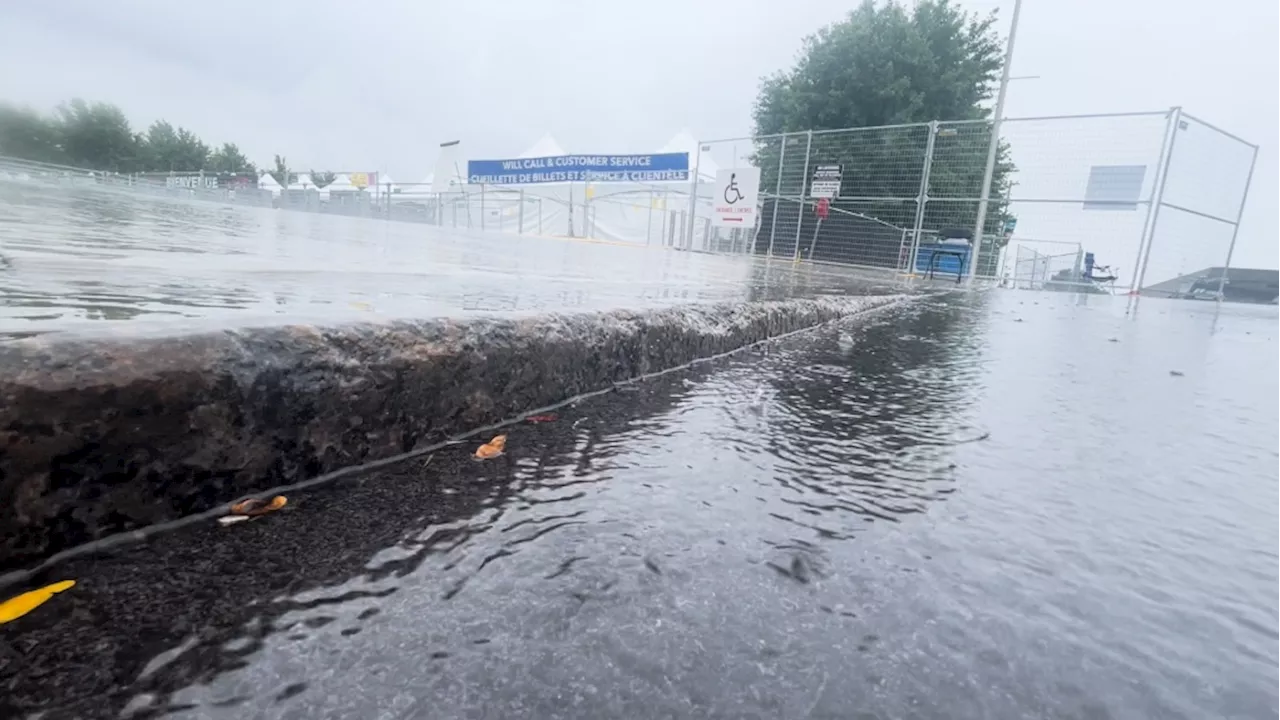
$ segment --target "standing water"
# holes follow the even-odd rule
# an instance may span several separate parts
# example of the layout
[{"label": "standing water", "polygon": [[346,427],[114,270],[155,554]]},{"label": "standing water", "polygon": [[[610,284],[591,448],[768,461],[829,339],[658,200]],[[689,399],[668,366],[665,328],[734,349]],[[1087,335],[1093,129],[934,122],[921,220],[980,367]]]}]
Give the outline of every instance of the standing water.
[{"label": "standing water", "polygon": [[817,294],[873,292],[877,284],[842,270],[695,253],[676,253],[638,245],[469,231],[412,223],[287,211],[142,195],[97,186],[65,187],[0,179],[0,340],[67,330],[97,330],[126,322],[133,331],[176,332],[252,325],[325,324],[382,319],[453,317],[650,309],[690,303],[737,302]]},{"label": "standing water", "polygon": [[5,628],[0,684],[12,715],[50,710],[52,717],[305,718],[615,717],[818,718],[1265,718],[1277,713],[1277,354],[1275,309],[1147,300],[1131,315],[1121,298],[1001,292],[933,298],[863,324],[824,327],[714,363],[640,382],[508,430],[504,455],[480,462],[470,457],[480,438],[395,467],[292,496],[287,510],[237,526],[191,526],[148,543],[62,564],[46,578],[79,580],[47,607]]}]

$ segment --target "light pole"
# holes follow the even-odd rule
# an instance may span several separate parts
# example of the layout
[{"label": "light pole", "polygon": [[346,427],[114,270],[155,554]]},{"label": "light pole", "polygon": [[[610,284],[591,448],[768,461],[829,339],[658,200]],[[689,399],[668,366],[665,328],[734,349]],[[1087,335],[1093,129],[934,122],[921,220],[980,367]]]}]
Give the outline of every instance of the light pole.
[{"label": "light pole", "polygon": [[1000,131],[1008,85],[1011,79],[1010,73],[1022,0],[1015,0],[1010,32],[1008,39],[994,114],[977,216],[974,229],[974,246],[971,254],[966,284],[971,284],[976,275],[984,235],[983,231],[985,223],[994,171],[1000,140]]}]

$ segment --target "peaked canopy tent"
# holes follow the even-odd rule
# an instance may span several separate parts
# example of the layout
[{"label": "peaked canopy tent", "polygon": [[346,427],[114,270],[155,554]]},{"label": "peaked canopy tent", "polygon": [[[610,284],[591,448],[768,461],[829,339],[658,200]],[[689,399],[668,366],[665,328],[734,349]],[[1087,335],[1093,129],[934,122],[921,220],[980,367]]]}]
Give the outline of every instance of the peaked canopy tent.
[{"label": "peaked canopy tent", "polygon": [[714,181],[720,167],[709,152],[699,153],[699,141],[686,129],[682,129],[673,136],[658,152],[663,153],[674,153],[683,152],[688,154],[691,174],[696,166],[699,181]]},{"label": "peaked canopy tent", "polygon": [[546,133],[537,141],[523,152],[516,157],[521,158],[529,158],[563,156],[568,154],[554,137],[550,134]]},{"label": "peaked canopy tent", "polygon": [[412,199],[419,200],[430,197],[434,197],[434,193],[432,193],[432,184],[434,177],[434,173],[428,175],[420,181],[412,183],[407,183],[397,188],[395,195],[395,199],[400,200],[402,199],[407,200]]},{"label": "peaked canopy tent", "polygon": [[[393,184],[392,189],[395,200],[411,200],[420,201],[427,198],[434,198],[437,194],[432,190],[435,177],[435,173],[430,173],[420,181],[411,183]],[[452,192],[461,192],[464,179],[459,177],[451,178],[449,185]],[[385,186],[380,182],[381,191],[385,193]]]},{"label": "peaked canopy tent", "polygon": [[317,189],[314,181],[309,173],[299,173],[295,178],[293,182],[289,183],[287,190],[306,190]]},{"label": "peaked canopy tent", "polygon": [[397,193],[401,190],[388,172],[378,171],[376,178],[376,186],[368,189],[376,190],[378,194],[383,195],[391,193]]},{"label": "peaked canopy tent", "polygon": [[258,188],[262,190],[266,190],[271,192],[272,196],[279,196],[283,188],[275,178],[269,173],[263,173],[258,180]]},{"label": "peaked canopy tent", "polygon": [[345,192],[349,193],[358,192],[360,189],[355,186],[348,175],[343,173],[338,173],[330,184],[320,189],[319,191],[322,198],[328,198],[331,193],[341,193]]}]

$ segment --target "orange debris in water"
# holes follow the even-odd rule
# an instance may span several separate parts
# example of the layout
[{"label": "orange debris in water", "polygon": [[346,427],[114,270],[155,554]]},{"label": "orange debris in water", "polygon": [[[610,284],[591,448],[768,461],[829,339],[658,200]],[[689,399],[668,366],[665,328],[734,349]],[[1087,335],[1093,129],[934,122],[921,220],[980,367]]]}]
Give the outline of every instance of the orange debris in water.
[{"label": "orange debris in water", "polygon": [[502,454],[504,450],[507,437],[506,435],[498,435],[487,443],[481,446],[475,451],[474,456],[477,459],[490,459],[498,456]]},{"label": "orange debris in water", "polygon": [[255,516],[262,515],[283,508],[287,503],[287,498],[281,495],[277,495],[268,500],[253,498],[242,500],[232,505],[231,513],[236,515]]}]

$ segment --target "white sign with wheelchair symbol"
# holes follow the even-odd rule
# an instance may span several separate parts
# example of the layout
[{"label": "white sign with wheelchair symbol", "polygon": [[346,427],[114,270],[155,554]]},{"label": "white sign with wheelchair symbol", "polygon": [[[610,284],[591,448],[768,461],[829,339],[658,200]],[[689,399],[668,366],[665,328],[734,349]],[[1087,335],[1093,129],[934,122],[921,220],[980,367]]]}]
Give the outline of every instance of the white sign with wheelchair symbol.
[{"label": "white sign with wheelchair symbol", "polygon": [[718,226],[739,227],[754,227],[758,216],[757,206],[760,177],[760,169],[752,167],[744,168],[722,169],[717,172],[713,200],[713,223]]}]

